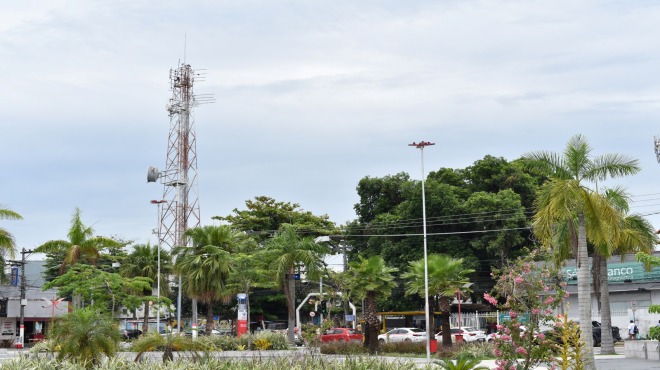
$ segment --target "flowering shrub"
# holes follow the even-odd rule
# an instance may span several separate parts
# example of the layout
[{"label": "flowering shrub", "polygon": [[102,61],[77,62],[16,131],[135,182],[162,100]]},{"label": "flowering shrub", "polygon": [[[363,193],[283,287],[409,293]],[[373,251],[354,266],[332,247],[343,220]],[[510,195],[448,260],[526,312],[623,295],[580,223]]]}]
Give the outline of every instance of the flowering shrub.
[{"label": "flowering shrub", "polygon": [[555,362],[553,355],[553,342],[539,331],[541,327],[555,322],[554,313],[568,295],[558,273],[548,268],[539,266],[535,261],[541,260],[536,252],[532,252],[526,258],[520,258],[504,269],[494,271],[493,276],[498,278],[492,295],[484,293],[484,299],[497,307],[501,311],[508,312],[510,319],[503,322],[497,328],[500,335],[495,340],[495,346],[494,353],[497,357],[496,364],[498,370],[511,370],[532,369],[543,363],[551,364]]}]

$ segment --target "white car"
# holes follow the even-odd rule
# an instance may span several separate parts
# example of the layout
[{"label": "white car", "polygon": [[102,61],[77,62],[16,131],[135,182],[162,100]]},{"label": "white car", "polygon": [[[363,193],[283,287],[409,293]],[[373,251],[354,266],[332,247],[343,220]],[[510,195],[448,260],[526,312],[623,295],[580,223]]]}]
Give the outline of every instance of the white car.
[{"label": "white car", "polygon": [[[464,327],[460,328],[450,328],[451,332],[452,342],[456,342],[456,335],[458,334],[462,335],[463,341],[468,342],[486,342],[488,339],[484,332],[471,327]],[[436,339],[440,342],[442,342],[442,332],[440,332],[436,335]]]},{"label": "white car", "polygon": [[[496,339],[501,337],[502,333],[500,330],[499,332],[488,335],[486,339],[486,342],[490,342]],[[526,327],[524,326],[520,326],[520,331],[521,335],[526,332]]]},{"label": "white car", "polygon": [[396,328],[391,330],[384,334],[380,334],[378,337],[379,342],[383,343],[398,342],[425,342],[427,338],[427,335],[425,330],[417,328]]}]

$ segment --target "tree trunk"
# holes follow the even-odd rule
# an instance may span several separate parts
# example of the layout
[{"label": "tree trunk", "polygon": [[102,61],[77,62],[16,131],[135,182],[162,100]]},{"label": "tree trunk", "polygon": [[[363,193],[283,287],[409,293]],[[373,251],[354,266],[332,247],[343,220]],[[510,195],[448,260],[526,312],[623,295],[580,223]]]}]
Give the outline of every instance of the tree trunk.
[{"label": "tree trunk", "polygon": [[578,253],[577,264],[578,286],[578,298],[580,327],[582,339],[586,345],[585,353],[583,355],[583,364],[585,370],[596,370],[595,365],[593,351],[593,333],[591,321],[592,321],[592,304],[590,284],[590,272],[585,225],[584,212],[578,211]]},{"label": "tree trunk", "polygon": [[292,266],[286,276],[286,280],[284,290],[287,304],[288,318],[288,324],[287,335],[288,339],[291,344],[295,344],[295,337],[294,333],[295,321],[295,289],[294,270]]},{"label": "tree trunk", "polygon": [[368,347],[369,353],[373,355],[378,351],[379,341],[378,343],[379,321],[377,315],[377,309],[376,292],[370,290],[367,294],[365,301],[365,318],[367,325],[367,337],[364,345]]},{"label": "tree trunk", "polygon": [[443,347],[452,347],[450,321],[451,311],[450,313],[451,305],[451,298],[442,296],[439,299],[439,307],[441,314],[440,314],[442,334],[442,341]]},{"label": "tree trunk", "polygon": [[149,310],[150,304],[149,306],[149,301],[145,301],[144,306],[144,315],[142,332],[143,334],[147,334],[148,333],[149,321]]},{"label": "tree trunk", "polygon": [[615,354],[613,338],[612,334],[611,313],[609,292],[608,279],[607,281],[608,275],[607,259],[604,257],[600,257],[600,285],[601,307],[601,354]]},{"label": "tree trunk", "polygon": [[211,302],[213,301],[207,302],[207,317],[205,331],[206,329],[206,335],[212,335],[213,326],[214,322],[213,317],[214,317],[213,312],[213,302]]},{"label": "tree trunk", "polygon": [[434,312],[434,298],[431,294],[428,299],[429,313],[429,329],[427,333],[427,334],[430,339],[435,339],[435,333]]}]

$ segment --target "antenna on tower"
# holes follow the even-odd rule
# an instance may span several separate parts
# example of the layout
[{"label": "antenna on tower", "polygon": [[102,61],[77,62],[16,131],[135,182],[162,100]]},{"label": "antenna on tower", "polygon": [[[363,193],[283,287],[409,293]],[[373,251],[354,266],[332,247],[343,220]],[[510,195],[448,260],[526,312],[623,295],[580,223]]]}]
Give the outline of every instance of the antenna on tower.
[{"label": "antenna on tower", "polygon": [[186,61],[187,44],[187,35],[188,34],[184,33],[184,58],[183,60],[185,65]]}]

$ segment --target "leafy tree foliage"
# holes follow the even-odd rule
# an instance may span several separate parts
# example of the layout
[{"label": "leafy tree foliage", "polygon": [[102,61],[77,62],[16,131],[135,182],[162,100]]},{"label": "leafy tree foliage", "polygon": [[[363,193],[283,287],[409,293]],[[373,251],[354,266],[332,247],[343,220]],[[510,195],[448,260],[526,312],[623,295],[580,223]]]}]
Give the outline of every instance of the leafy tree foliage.
[{"label": "leafy tree foliage", "polygon": [[143,296],[143,292],[150,290],[152,282],[150,278],[140,277],[128,278],[116,273],[104,271],[94,266],[79,263],[75,265],[62,275],[44,285],[44,289],[58,288],[58,295],[62,297],[78,296],[87,305],[92,305],[97,309],[102,309],[114,313],[116,308],[122,306],[133,310],[146,301],[153,300],[152,296]]},{"label": "leafy tree foliage", "polygon": [[[465,268],[474,269],[475,273],[471,280],[475,282],[473,298],[479,300],[482,293],[491,289],[494,283],[490,275],[492,268],[502,267],[507,259],[522,255],[533,245],[530,229],[531,208],[536,190],[545,177],[524,167],[525,160],[521,159],[511,162],[491,156],[487,156],[462,170],[443,168],[430,172],[425,180],[428,253],[444,254],[457,258],[462,258]],[[346,225],[347,238],[352,248],[349,255],[350,260],[356,260],[358,256],[382,256],[388,265],[403,271],[407,269],[409,262],[418,260],[423,257],[423,225],[421,181],[411,180],[406,173],[380,178],[363,178],[356,187],[361,201],[355,205],[358,219]],[[418,309],[409,299],[404,297],[404,289],[395,289],[392,310]]]},{"label": "leafy tree foliage", "polygon": [[[127,277],[143,277],[148,278],[157,283],[159,278],[158,273],[159,250],[158,246],[147,245],[135,245],[132,252],[124,259],[121,268],[122,274]],[[160,278],[161,296],[166,295],[161,291],[167,287],[167,277],[172,270],[170,254],[165,250],[160,249]],[[144,320],[142,332],[144,333],[148,332],[148,325],[150,301],[144,301]],[[151,296],[155,287],[151,287],[142,293],[147,296]],[[159,308],[161,303],[157,301],[157,307]]]},{"label": "leafy tree foliage", "polygon": [[316,236],[333,234],[336,230],[334,223],[330,221],[328,215],[317,216],[308,211],[301,209],[299,204],[287,202],[279,202],[272,198],[264,196],[258,196],[251,200],[246,200],[246,210],[233,209],[233,214],[225,216],[214,216],[213,219],[225,221],[231,224],[234,229],[252,233],[256,240],[260,243],[273,236],[277,230],[279,230],[281,225],[288,224],[293,225],[296,231],[302,234],[312,235]]},{"label": "leafy tree foliage", "polygon": [[[16,246],[15,244],[15,240],[12,234],[4,228],[0,228],[0,262],[4,267],[5,263],[5,256],[14,257],[15,250]],[[21,220],[23,216],[1,205],[0,206],[0,220],[4,219],[13,220]],[[4,269],[0,269],[0,280],[5,280],[5,274]]]},{"label": "leafy tree foliage", "polygon": [[106,248],[114,248],[121,247],[121,244],[114,239],[100,236],[94,236],[94,229],[84,225],[81,219],[81,210],[76,207],[71,222],[71,226],[68,232],[68,240],[51,240],[36,248],[34,252],[41,253],[45,253],[47,257],[46,264],[45,281],[52,281],[56,276],[63,274],[67,268],[80,262],[95,265],[101,257],[101,251]]}]

